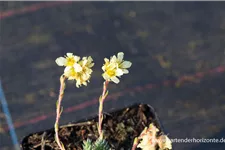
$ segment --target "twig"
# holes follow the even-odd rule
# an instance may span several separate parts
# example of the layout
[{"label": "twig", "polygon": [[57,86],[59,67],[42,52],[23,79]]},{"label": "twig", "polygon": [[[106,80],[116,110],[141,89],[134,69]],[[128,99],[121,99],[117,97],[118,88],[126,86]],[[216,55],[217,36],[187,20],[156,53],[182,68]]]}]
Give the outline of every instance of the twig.
[{"label": "twig", "polygon": [[94,122],[90,121],[86,121],[88,122],[75,123],[71,123],[67,125],[63,125],[59,128],[70,127],[77,126],[90,125],[94,124]]},{"label": "twig", "polygon": [[[29,149],[34,150],[35,150],[43,144],[41,143],[39,143],[31,147],[29,147]],[[52,145],[51,146],[51,141],[45,140],[45,146],[52,147],[50,148],[54,149]]]},{"label": "twig", "polygon": [[44,148],[45,144],[45,139],[44,139],[47,133],[45,131],[42,136],[41,145],[41,150],[42,150],[46,149]]}]

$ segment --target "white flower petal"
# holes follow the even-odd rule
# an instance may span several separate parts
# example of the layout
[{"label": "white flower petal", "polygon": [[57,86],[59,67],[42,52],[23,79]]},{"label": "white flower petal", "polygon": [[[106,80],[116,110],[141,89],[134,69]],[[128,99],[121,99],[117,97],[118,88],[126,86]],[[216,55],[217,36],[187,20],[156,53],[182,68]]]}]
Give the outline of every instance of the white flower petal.
[{"label": "white flower petal", "polygon": [[87,59],[83,59],[82,64],[82,66],[85,66],[87,64],[88,60]]},{"label": "white flower petal", "polygon": [[130,61],[124,61],[120,66],[122,67],[120,68],[127,69],[125,68],[130,68],[132,64]]},{"label": "white flower petal", "polygon": [[104,71],[105,71],[106,66],[104,64],[102,67],[103,72]]},{"label": "white flower petal", "polygon": [[110,60],[111,63],[116,63],[117,59],[115,55],[113,55]]},{"label": "white flower petal", "polygon": [[73,67],[74,67],[75,71],[78,72],[82,71],[82,67],[79,65],[81,64],[75,63]]},{"label": "white flower petal", "polygon": [[93,60],[91,56],[88,57],[88,62],[92,62]]},{"label": "white flower petal", "polygon": [[122,62],[124,55],[124,53],[123,52],[119,52],[117,55],[119,63]]},{"label": "white flower petal", "polygon": [[111,80],[115,83],[117,84],[121,81],[116,77],[112,77]]},{"label": "white flower petal", "polygon": [[123,71],[121,69],[117,69],[116,72],[116,76],[120,76],[123,75]]},{"label": "white flower petal", "polygon": [[126,69],[122,69],[123,73],[124,74],[128,74],[130,72]]},{"label": "white flower petal", "polygon": [[68,80],[74,80],[74,78],[70,76],[69,75]]},{"label": "white flower petal", "polygon": [[87,82],[83,82],[83,85],[87,86]]},{"label": "white flower petal", "polygon": [[93,71],[91,70],[93,69],[86,68],[86,72],[85,70],[86,74],[90,75]]},{"label": "white flower petal", "polygon": [[76,87],[79,88],[80,84],[80,82],[79,84],[77,80],[76,85]]},{"label": "white flower petal", "polygon": [[78,62],[80,59],[80,57],[75,55],[74,58],[75,62]]},{"label": "white flower petal", "polygon": [[89,76],[90,75],[84,73],[81,75],[83,80],[88,80]]},{"label": "white flower petal", "polygon": [[67,66],[66,68],[65,66],[64,73],[66,72],[70,72],[72,67],[71,66]]},{"label": "white flower petal", "polygon": [[105,58],[104,59],[105,63],[109,62],[109,59]]},{"label": "white flower petal", "polygon": [[118,67],[118,64],[116,63],[110,63],[107,67],[108,69],[113,70],[113,69]]},{"label": "white flower petal", "polygon": [[64,57],[60,57],[55,60],[55,61],[58,66],[64,66],[66,62],[66,59]]},{"label": "white flower petal", "polygon": [[105,73],[102,74],[103,77],[106,81],[110,79],[110,77]]},{"label": "white flower petal", "polygon": [[94,63],[91,63],[87,66],[90,68],[94,66]]},{"label": "white flower petal", "polygon": [[65,54],[69,57],[72,57],[73,55],[73,53],[67,53]]}]

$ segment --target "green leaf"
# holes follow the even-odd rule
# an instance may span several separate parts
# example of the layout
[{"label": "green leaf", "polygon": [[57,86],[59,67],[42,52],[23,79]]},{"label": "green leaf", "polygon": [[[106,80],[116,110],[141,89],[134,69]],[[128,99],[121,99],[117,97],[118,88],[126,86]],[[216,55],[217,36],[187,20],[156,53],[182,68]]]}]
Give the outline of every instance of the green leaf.
[{"label": "green leaf", "polygon": [[94,144],[94,150],[110,150],[110,148],[107,141],[103,139],[99,139],[101,138],[97,139],[95,143]]},{"label": "green leaf", "polygon": [[87,141],[84,141],[82,147],[83,145],[83,150],[92,150],[92,143],[90,139],[87,139]]}]

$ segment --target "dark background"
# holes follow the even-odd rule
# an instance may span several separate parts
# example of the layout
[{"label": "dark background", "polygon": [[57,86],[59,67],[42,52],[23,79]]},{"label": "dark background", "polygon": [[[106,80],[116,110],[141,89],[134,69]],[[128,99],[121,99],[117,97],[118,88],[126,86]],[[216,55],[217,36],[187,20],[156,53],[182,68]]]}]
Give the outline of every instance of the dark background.
[{"label": "dark background", "polygon": [[[75,83],[68,81],[63,102],[64,112],[59,123],[63,124],[97,114],[98,106],[95,99],[101,94],[103,80],[101,67],[104,59],[121,51],[125,53],[125,60],[130,60],[133,64],[128,75],[124,75],[118,85],[109,84],[109,96],[104,108],[105,112],[121,108],[137,103],[146,103],[151,105],[155,108],[164,127],[170,138],[225,138],[225,116],[225,55],[225,2],[219,2],[62,2],[0,2],[0,74],[5,94],[16,130],[17,135],[20,141],[26,134],[54,127],[55,107],[59,86],[59,78],[64,69],[55,65],[55,59],[69,51],[81,56],[92,56],[95,64],[90,84],[86,87],[76,88]],[[12,145],[4,114],[1,107],[0,112],[0,150],[12,150]],[[225,149],[225,143],[216,144],[212,143],[174,143],[173,148],[185,150],[214,149],[220,150]]]}]

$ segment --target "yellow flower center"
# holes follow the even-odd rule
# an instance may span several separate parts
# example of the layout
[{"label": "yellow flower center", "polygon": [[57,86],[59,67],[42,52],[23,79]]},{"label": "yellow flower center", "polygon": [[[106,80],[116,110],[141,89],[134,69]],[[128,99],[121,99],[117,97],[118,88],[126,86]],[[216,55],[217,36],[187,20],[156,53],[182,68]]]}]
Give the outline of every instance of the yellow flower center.
[{"label": "yellow flower center", "polygon": [[70,76],[75,77],[77,74],[74,69],[71,69]]},{"label": "yellow flower center", "polygon": [[65,58],[67,59],[67,62],[66,66],[73,66],[75,62],[74,58],[69,57]]},{"label": "yellow flower center", "polygon": [[112,77],[116,75],[116,73],[114,69],[112,70],[107,70],[106,72],[110,78],[111,77]]}]

